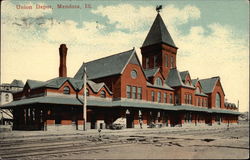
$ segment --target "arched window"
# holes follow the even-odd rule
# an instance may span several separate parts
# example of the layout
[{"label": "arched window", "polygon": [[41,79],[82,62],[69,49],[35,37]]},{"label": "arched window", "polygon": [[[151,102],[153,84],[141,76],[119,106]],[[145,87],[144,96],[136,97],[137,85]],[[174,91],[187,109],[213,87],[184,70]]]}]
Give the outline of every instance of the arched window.
[{"label": "arched window", "polygon": [[219,93],[216,93],[216,108],[220,108],[221,106],[221,97]]},{"label": "arched window", "polygon": [[106,98],[106,92],[102,90],[100,94],[101,99],[102,98]]},{"label": "arched window", "polygon": [[162,86],[163,84],[161,78],[158,77],[155,81],[155,84],[159,86]]},{"label": "arched window", "polygon": [[63,94],[70,94],[70,88],[67,86],[65,86],[63,92]]},{"label": "arched window", "polygon": [[8,102],[9,102],[9,94],[6,94],[5,97],[5,101]]}]

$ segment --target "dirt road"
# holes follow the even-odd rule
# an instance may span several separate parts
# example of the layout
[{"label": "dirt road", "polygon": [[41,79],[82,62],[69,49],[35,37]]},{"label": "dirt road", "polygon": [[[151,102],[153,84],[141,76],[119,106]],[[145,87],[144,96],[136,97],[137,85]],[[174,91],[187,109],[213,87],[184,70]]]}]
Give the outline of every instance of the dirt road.
[{"label": "dirt road", "polygon": [[176,128],[146,129],[131,129],[115,131],[106,130],[102,131],[100,136],[96,131],[67,133],[21,132],[13,132],[8,135],[0,134],[0,156],[4,159],[9,159],[13,158],[18,159],[112,159],[194,159],[247,159],[249,156],[249,126],[247,122],[243,124],[231,126],[228,130],[226,126],[215,127],[211,126],[206,127]]}]

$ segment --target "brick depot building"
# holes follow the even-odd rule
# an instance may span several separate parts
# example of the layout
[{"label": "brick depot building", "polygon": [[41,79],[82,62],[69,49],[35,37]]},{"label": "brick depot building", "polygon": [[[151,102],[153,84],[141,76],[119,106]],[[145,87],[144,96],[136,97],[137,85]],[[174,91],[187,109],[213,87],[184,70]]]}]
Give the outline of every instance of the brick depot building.
[{"label": "brick depot building", "polygon": [[108,128],[118,119],[125,119],[127,128],[134,128],[139,127],[139,121],[142,121],[143,128],[145,128],[153,123],[163,127],[171,126],[196,125],[212,125],[237,123],[239,114],[238,109],[235,104],[225,102],[225,94],[219,76],[205,79],[192,79],[188,71],[181,72],[177,69],[176,60],[177,48],[166,27],[159,13],[158,13],[144,42],[141,48],[142,64],[139,60],[135,49],[130,50],[92,61],[83,64],[73,78],[67,77],[66,61],[67,49],[66,45],[62,44],[59,49],[60,57],[59,77],[44,82],[32,80],[27,80],[23,90],[14,94],[14,101],[1,107],[10,110],[13,114],[14,119],[13,129],[20,130],[34,130],[59,128],[78,129],[83,125],[83,117],[84,69],[86,66],[87,74],[87,80],[86,84],[87,92],[87,128],[95,129],[98,128]]}]

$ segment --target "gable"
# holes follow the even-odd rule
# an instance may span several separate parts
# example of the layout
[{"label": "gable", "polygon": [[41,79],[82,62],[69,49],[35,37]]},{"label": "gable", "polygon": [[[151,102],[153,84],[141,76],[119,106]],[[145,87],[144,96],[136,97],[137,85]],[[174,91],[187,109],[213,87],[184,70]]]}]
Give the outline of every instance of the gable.
[{"label": "gable", "polygon": [[124,67],[121,73],[122,75],[127,67],[127,64],[137,65],[140,69],[140,73],[141,71],[143,75],[146,80],[147,78],[144,72],[141,64],[138,57],[136,51],[135,53],[135,49],[134,52],[133,52],[131,57],[130,58],[130,59],[126,65]]},{"label": "gable", "polygon": [[215,86],[216,89],[218,90],[222,90],[223,95],[225,96],[225,93],[221,84],[220,80],[218,80]]}]

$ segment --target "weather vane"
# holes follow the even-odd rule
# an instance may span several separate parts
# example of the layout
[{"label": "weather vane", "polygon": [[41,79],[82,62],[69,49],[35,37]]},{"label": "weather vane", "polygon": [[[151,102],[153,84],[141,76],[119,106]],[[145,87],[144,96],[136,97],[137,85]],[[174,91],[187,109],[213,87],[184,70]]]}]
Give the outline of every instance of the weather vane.
[{"label": "weather vane", "polygon": [[156,11],[159,13],[162,8],[162,5],[157,5],[156,7]]}]

